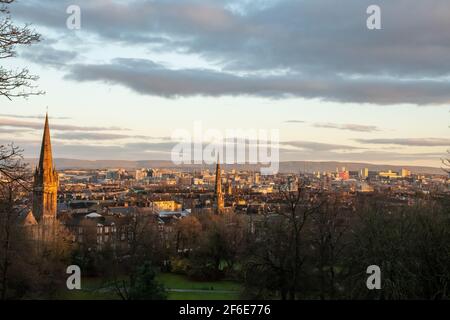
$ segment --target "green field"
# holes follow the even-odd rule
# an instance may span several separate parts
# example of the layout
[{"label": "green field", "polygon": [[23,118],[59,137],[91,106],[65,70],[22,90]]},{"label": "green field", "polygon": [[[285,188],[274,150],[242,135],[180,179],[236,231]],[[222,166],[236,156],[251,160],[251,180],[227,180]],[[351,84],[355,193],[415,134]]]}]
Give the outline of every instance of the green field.
[{"label": "green field", "polygon": [[[169,273],[161,273],[156,276],[158,281],[164,285],[168,292],[168,300],[234,300],[239,299],[241,287],[238,283],[230,281],[218,281],[206,282],[189,280],[187,276]],[[82,290],[76,290],[70,291],[66,290],[60,293],[57,298],[64,300],[118,300],[119,298],[111,288],[107,286],[107,282],[99,278],[82,278]]]},{"label": "green field", "polygon": [[[225,300],[229,299],[234,300],[239,299],[241,287],[238,283],[230,281],[203,282],[190,280],[186,276],[168,273],[162,273],[157,276],[158,281],[164,284],[168,291],[168,300]],[[187,290],[186,292],[176,292],[170,291],[174,289],[177,290]],[[191,292],[187,292],[189,290],[193,290]]]}]

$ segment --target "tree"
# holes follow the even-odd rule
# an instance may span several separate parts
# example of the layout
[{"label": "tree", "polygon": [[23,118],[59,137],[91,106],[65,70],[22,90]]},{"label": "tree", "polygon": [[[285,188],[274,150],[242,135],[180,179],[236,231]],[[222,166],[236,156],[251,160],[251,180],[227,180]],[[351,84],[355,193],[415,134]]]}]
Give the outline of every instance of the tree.
[{"label": "tree", "polygon": [[[354,230],[352,239],[345,263],[349,274],[345,292],[346,298],[355,299],[391,299],[396,300],[403,299],[448,299],[450,284],[450,228],[448,212],[432,201],[420,206],[399,208],[388,213],[384,210],[377,210],[372,207],[359,213],[360,220]],[[368,290],[366,286],[367,275],[366,270],[369,265],[376,265],[380,267],[382,275],[382,290]]]},{"label": "tree", "polygon": [[22,192],[27,189],[28,174],[26,165],[23,164],[21,150],[13,145],[8,146],[0,146],[0,242],[0,280],[1,300],[7,299],[10,287],[11,273],[14,263],[18,262],[17,252],[24,249],[20,246],[24,244],[24,236],[18,225],[19,210],[16,204],[19,197]]},{"label": "tree", "polygon": [[342,197],[337,194],[330,194],[323,206],[312,216],[311,231],[311,241],[313,249],[312,256],[314,262],[314,266],[318,271],[320,299],[332,299],[336,298],[337,290],[342,287],[337,280],[343,280],[339,271],[345,257],[344,250],[348,242],[347,236],[349,228],[350,219],[349,214],[353,212],[347,208]]},{"label": "tree", "polygon": [[156,274],[151,263],[147,261],[137,269],[136,280],[134,286],[130,289],[129,296],[131,300],[165,300],[167,297],[164,286],[155,280],[155,276]]},{"label": "tree", "polygon": [[198,218],[192,215],[193,216],[188,216],[178,221],[176,225],[176,252],[187,252],[191,251],[198,245],[198,241],[200,237],[202,229],[202,226]]},{"label": "tree", "polygon": [[233,275],[234,267],[239,256],[242,246],[242,241],[245,233],[244,222],[243,218],[233,213],[223,213],[219,215],[213,214],[208,214],[201,217],[202,229],[201,235],[197,242],[197,246],[192,251],[189,256],[189,261],[187,269],[187,275],[192,278],[198,280],[216,280],[221,278],[226,275]]},{"label": "tree", "polygon": [[[444,166],[444,171],[446,171],[449,175],[450,173],[450,158],[445,158],[447,159],[442,159],[442,162]],[[448,152],[450,156],[450,149]]]},{"label": "tree", "polygon": [[277,293],[283,299],[295,299],[305,292],[306,283],[309,277],[305,277],[305,264],[310,248],[310,241],[307,237],[306,225],[311,218],[321,207],[324,201],[320,190],[313,190],[307,187],[309,182],[305,179],[298,183],[296,192],[280,189],[281,199],[281,205],[276,213],[265,217],[256,237],[248,249],[248,259],[244,264],[243,273],[246,290],[250,297],[266,298],[262,295]]},{"label": "tree", "polygon": [[7,184],[18,183],[23,185],[26,180],[26,171],[27,165],[23,161],[22,150],[13,144],[8,145],[0,145],[0,179],[0,183],[4,185]]},{"label": "tree", "polygon": [[[8,5],[14,2],[14,0],[0,0],[0,59],[6,59],[16,56],[16,47],[24,45],[26,46],[36,43],[40,41],[40,35],[30,28],[28,24],[21,27],[15,25],[12,21]],[[5,97],[10,100],[15,97],[27,97],[31,95],[35,95],[42,94],[42,91],[34,91],[35,87],[32,83],[38,79],[38,77],[30,74],[28,69],[24,68],[20,70],[9,70],[1,66],[0,67],[0,95]]]},{"label": "tree", "polygon": [[118,243],[113,249],[112,259],[110,269],[112,279],[111,284],[115,292],[121,299],[126,300],[136,299],[136,291],[141,292],[144,290],[140,281],[147,281],[149,277],[147,264],[151,263],[155,265],[160,265],[165,256],[165,252],[159,230],[158,224],[154,216],[138,213],[129,217],[120,227],[125,239],[122,243]]}]

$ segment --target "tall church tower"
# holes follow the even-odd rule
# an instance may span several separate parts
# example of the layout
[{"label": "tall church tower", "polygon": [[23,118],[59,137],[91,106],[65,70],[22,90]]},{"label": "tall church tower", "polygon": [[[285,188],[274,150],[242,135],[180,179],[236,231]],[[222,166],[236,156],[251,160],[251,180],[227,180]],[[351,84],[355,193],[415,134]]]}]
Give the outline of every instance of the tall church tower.
[{"label": "tall church tower", "polygon": [[216,168],[215,187],[214,198],[215,198],[217,214],[223,212],[224,208],[224,198],[222,190],[222,184],[221,169],[219,160],[219,156],[218,158]]},{"label": "tall church tower", "polygon": [[39,224],[50,224],[56,220],[57,206],[57,196],[59,181],[58,176],[53,163],[50,133],[48,118],[48,114],[46,114],[43,138],[40,155],[39,163],[34,174],[33,195],[33,214]]}]

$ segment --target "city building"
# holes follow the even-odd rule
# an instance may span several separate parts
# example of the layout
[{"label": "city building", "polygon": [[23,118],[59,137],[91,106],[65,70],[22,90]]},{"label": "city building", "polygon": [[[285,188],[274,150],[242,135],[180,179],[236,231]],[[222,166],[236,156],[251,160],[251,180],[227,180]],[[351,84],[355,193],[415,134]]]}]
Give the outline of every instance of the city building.
[{"label": "city building", "polygon": [[45,120],[44,130],[40,154],[39,163],[34,173],[33,194],[33,204],[32,213],[38,224],[49,224],[55,222],[57,215],[57,197],[59,180],[58,179],[58,174],[54,166],[53,161],[48,115],[47,113]]},{"label": "city building", "polygon": [[410,177],[411,175],[411,171],[407,169],[402,169],[401,172],[401,177],[406,178],[406,177]]},{"label": "city building", "polygon": [[369,177],[369,169],[367,168],[363,168],[365,169],[361,169],[361,179],[365,180],[366,179]]},{"label": "city building", "polygon": [[218,157],[216,168],[215,186],[214,195],[216,213],[222,213],[224,209],[224,196],[222,190],[222,179],[220,163],[219,159]]}]

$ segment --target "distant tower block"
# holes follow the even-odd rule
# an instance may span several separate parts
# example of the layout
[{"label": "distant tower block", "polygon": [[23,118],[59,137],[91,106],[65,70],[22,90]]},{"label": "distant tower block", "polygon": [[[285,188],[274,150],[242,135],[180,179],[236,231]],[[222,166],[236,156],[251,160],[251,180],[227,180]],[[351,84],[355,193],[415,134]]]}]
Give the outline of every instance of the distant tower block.
[{"label": "distant tower block", "polygon": [[222,184],[221,169],[219,159],[218,157],[216,168],[215,187],[214,195],[217,213],[222,213],[224,209],[224,198],[222,190]]},{"label": "distant tower block", "polygon": [[233,194],[232,188],[232,184],[231,180],[228,180],[227,187],[227,195],[230,196]]},{"label": "distant tower block", "polygon": [[57,195],[59,182],[57,173],[54,166],[53,162],[48,115],[46,114],[44,130],[39,163],[34,173],[33,196],[33,214],[39,224],[50,224],[56,220],[57,206]]}]

